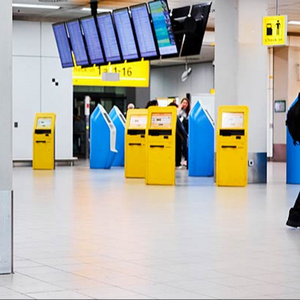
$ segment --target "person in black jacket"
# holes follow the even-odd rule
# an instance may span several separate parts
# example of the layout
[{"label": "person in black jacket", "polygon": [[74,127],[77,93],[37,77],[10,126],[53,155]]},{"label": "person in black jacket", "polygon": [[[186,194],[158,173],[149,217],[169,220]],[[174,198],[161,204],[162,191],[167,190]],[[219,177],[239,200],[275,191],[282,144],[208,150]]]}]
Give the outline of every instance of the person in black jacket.
[{"label": "person in black jacket", "polygon": [[[182,152],[182,144],[185,143],[187,144],[188,135],[183,125],[178,116],[177,115],[176,132],[176,167],[180,167],[181,166]],[[168,105],[170,106],[174,106],[178,107],[179,106],[175,103],[173,102]]]}]

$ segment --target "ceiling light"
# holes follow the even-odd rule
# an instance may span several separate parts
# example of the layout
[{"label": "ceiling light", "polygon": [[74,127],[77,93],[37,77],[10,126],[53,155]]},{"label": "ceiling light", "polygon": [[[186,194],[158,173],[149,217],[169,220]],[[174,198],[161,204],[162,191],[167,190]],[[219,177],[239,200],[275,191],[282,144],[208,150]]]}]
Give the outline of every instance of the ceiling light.
[{"label": "ceiling light", "polygon": [[293,25],[300,25],[300,21],[289,21],[288,24]]},{"label": "ceiling light", "polygon": [[[105,9],[99,8],[101,9],[97,9],[97,13],[108,12],[112,12],[112,10],[110,9]],[[83,8],[80,10],[85,11],[91,12],[91,8]]]},{"label": "ceiling light", "polygon": [[60,6],[50,5],[39,5],[29,4],[25,4],[13,3],[12,5],[13,7],[24,8],[29,8],[46,9],[60,9]]}]

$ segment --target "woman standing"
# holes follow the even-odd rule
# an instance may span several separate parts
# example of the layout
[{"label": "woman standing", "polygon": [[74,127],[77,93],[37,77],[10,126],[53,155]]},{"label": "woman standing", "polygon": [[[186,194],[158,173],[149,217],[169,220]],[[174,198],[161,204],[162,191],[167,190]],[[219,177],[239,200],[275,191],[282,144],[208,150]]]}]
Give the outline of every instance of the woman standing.
[{"label": "woman standing", "polygon": [[[179,108],[178,116],[184,127],[188,135],[188,120],[190,109],[190,103],[189,99],[185,98],[183,98],[180,103]],[[188,162],[188,145],[187,140],[183,140],[182,147],[182,153],[185,160],[184,164],[187,166]]]}]

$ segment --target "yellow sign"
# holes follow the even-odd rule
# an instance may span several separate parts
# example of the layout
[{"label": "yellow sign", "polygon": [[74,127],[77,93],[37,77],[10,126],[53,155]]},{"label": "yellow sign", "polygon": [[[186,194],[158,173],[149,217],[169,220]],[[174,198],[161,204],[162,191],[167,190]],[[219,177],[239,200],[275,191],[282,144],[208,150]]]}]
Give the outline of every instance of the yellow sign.
[{"label": "yellow sign", "polygon": [[283,15],[284,16],[267,16],[263,18],[263,45],[270,46],[275,46],[286,45],[287,41],[287,16]]},{"label": "yellow sign", "polygon": [[[150,66],[149,61],[141,61],[139,62],[135,62],[119,64],[108,65],[102,66],[96,66],[88,68],[74,67],[73,70],[73,85],[78,86],[110,86],[133,87],[149,87],[149,78]],[[103,73],[119,73],[120,81],[104,81],[102,78]]]}]

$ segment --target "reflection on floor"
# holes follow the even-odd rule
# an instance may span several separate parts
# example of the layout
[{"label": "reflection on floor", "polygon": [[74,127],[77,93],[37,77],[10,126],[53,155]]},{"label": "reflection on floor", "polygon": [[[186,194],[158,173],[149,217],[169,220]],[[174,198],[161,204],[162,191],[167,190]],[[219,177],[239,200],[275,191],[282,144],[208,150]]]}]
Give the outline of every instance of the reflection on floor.
[{"label": "reflection on floor", "polygon": [[0,299],[7,299],[178,299],[300,299],[300,231],[288,228],[285,224],[289,209],[297,196],[300,185],[285,185],[285,163],[268,163],[268,184],[253,184],[244,188],[216,187],[213,178],[188,178],[186,170],[176,170],[176,186],[146,186],[143,180],[124,179],[122,167],[109,170],[90,170],[87,162],[76,162],[75,167],[59,166],[53,171],[34,171],[29,167],[14,167],[15,220],[15,275],[0,276]]}]

